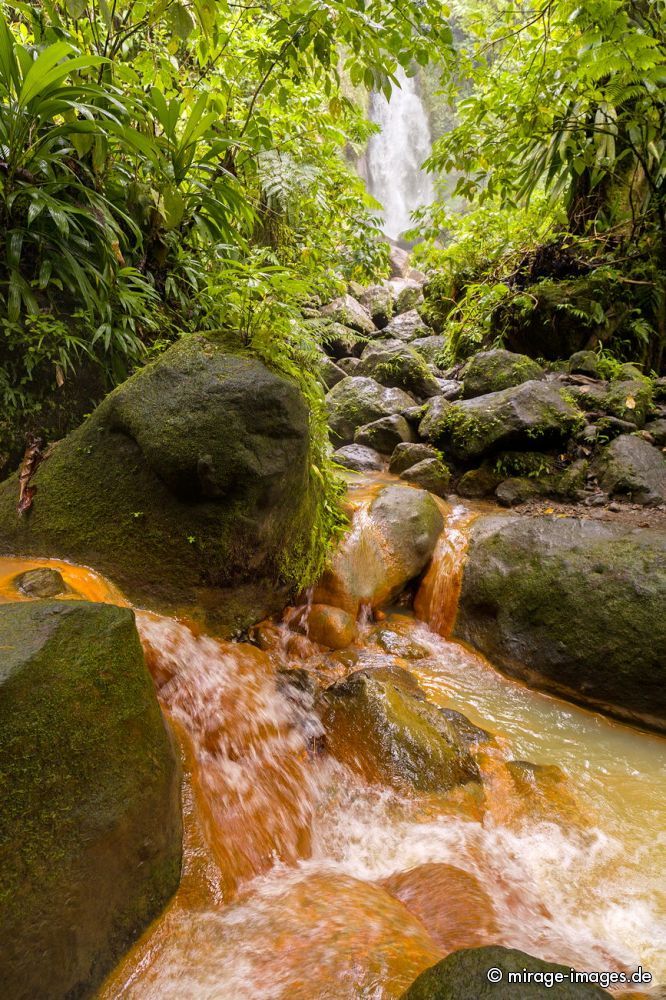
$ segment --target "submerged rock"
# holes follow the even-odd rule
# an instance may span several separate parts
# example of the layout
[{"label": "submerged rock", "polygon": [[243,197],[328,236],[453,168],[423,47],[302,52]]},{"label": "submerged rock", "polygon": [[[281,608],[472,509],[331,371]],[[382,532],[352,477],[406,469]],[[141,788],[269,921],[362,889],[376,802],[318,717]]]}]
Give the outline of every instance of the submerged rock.
[{"label": "submerged rock", "polygon": [[0,644],[3,654],[0,688],[0,794],[2,798],[2,865],[0,869],[0,933],[2,937],[2,981],[4,994],[19,1000],[92,996],[99,983],[162,908],[178,886],[181,860],[181,828],[178,761],[159,708],[130,610],[91,602],[48,602],[11,604],[0,607]]},{"label": "submerged rock", "polygon": [[[571,968],[535,958],[519,950],[491,945],[454,952],[434,966],[424,971],[402,996],[401,1000],[513,1000],[518,997],[522,1000],[546,1000],[550,997],[556,1000],[599,1000],[612,997],[610,993],[594,984],[570,983]],[[509,982],[509,973],[523,973],[523,969],[533,973],[535,978],[532,982]],[[499,973],[493,981],[488,978],[489,970]],[[558,972],[563,977],[560,983],[554,977]]]},{"label": "submerged rock", "polygon": [[660,450],[634,434],[623,434],[610,443],[597,457],[593,466],[603,490],[610,495],[628,495],[634,502],[650,506],[666,503],[666,460]]},{"label": "submerged rock", "polygon": [[[422,792],[445,791],[467,782],[480,780],[478,767],[469,753],[471,724],[463,716],[451,718],[429,703],[413,695],[404,687],[388,678],[380,678],[371,670],[357,672],[327,690],[323,700],[322,721],[326,730],[328,748],[335,757],[362,773],[367,780],[384,782],[395,787],[410,787]],[[488,737],[484,731],[478,730],[477,742],[484,742]]]},{"label": "submerged rock", "polygon": [[666,729],[666,565],[666,533],[577,518],[506,516],[479,518],[471,528],[454,635],[481,651],[500,669],[535,686],[635,722]]},{"label": "submerged rock", "polygon": [[51,568],[45,567],[25,571],[14,578],[13,583],[17,590],[23,595],[43,599],[52,598],[66,593],[68,588],[60,572]]},{"label": "submerged rock", "polygon": [[357,428],[386,416],[399,413],[413,405],[414,400],[400,389],[386,387],[369,377],[354,376],[343,379],[326,396],[329,424],[333,440],[342,443],[352,443]]},{"label": "submerged rock", "polygon": [[405,485],[396,484],[384,487],[366,510],[356,516],[355,522],[339,546],[315,590],[314,602],[335,605],[356,616],[361,605],[377,607],[397,596],[411,580],[422,571],[431,557],[444,521],[435,501],[427,492]]},{"label": "submerged rock", "polygon": [[467,399],[492,393],[521,384],[528,381],[542,379],[544,372],[540,365],[529,357],[501,349],[478,352],[466,365],[462,372],[463,384],[463,397]]},{"label": "submerged rock", "polygon": [[92,566],[112,579],[134,602],[174,612],[203,606],[213,614],[220,630],[229,633],[260,619],[286,603],[274,584],[284,564],[306,546],[322,500],[310,472],[309,414],[299,387],[252,357],[232,354],[201,334],[184,338],[112,392],[82,426],[57,445],[32,478],[37,491],[30,514],[17,516],[18,481],[16,475],[0,486],[0,548],[22,555],[56,556]]}]

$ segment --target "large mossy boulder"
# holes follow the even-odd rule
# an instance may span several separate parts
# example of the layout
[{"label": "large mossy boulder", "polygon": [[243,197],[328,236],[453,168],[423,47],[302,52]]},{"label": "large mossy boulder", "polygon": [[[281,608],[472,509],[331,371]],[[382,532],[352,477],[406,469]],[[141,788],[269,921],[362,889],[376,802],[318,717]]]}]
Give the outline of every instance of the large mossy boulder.
[{"label": "large mossy boulder", "polygon": [[475,398],[454,402],[446,406],[435,400],[420,427],[420,434],[434,443],[446,447],[455,458],[467,461],[501,449],[516,447],[533,447],[537,441],[547,444],[560,442],[583,423],[583,416],[574,403],[560,387],[541,381],[532,380],[516,386]]},{"label": "large mossy boulder", "polygon": [[353,442],[356,429],[386,416],[400,413],[414,405],[414,400],[400,389],[385,387],[372,378],[359,376],[349,376],[337,384],[326,396],[326,402],[331,436],[336,443],[344,444]]},{"label": "large mossy boulder", "polygon": [[80,428],[57,444],[31,481],[37,490],[31,511],[22,517],[17,514],[18,482],[16,475],[0,487],[0,550],[23,555],[55,556],[94,566],[121,587],[134,602],[173,612],[198,606],[210,609],[222,631],[232,632],[284,605],[284,597],[276,594],[275,581],[289,562],[307,555],[311,530],[319,513],[319,495],[310,478],[309,410],[297,386],[253,357],[233,354],[203,336],[193,335],[182,340],[111,393]]},{"label": "large mossy boulder", "polygon": [[430,335],[432,331],[422,319],[416,309],[412,309],[393,317],[383,332],[383,336],[407,342]]},{"label": "large mossy boulder", "polygon": [[[466,949],[454,952],[431,968],[425,970],[402,996],[401,1000],[513,1000],[518,997],[522,1000],[601,1000],[612,995],[594,983],[571,983],[571,968],[535,958],[521,951],[496,945],[478,948]],[[532,973],[532,981],[509,981],[509,973],[523,974],[525,970]]]},{"label": "large mossy boulder", "polygon": [[480,650],[500,669],[531,684],[630,721],[666,729],[666,532],[577,518],[492,516],[478,519],[472,527],[453,635]]},{"label": "large mossy boulder", "polygon": [[410,788],[424,792],[446,791],[457,785],[480,780],[479,770],[470,752],[470,747],[488,740],[488,734],[474,726],[459,712],[440,710],[390,676],[365,669],[355,673],[325,691],[321,712],[329,751],[337,758],[362,773],[366,780],[383,782],[398,788]]},{"label": "large mossy boulder", "polygon": [[321,313],[322,317],[338,323],[367,337],[371,337],[377,335],[377,330],[368,310],[351,295],[347,294],[337,298],[322,308]]},{"label": "large mossy boulder", "polygon": [[464,398],[471,398],[499,391],[532,380],[537,380],[543,377],[544,373],[540,365],[527,356],[500,349],[494,349],[477,353],[466,365],[462,372]]},{"label": "large mossy boulder", "polygon": [[618,437],[600,452],[595,460],[594,467],[602,489],[610,495],[625,495],[635,502],[649,506],[654,506],[666,503],[666,460],[660,449],[634,434],[625,434]]},{"label": "large mossy boulder", "polygon": [[358,375],[371,377],[383,385],[402,389],[422,398],[429,398],[440,394],[440,387],[437,380],[430,370],[425,360],[409,346],[398,341],[389,342],[377,341],[369,344],[364,350],[357,371]]},{"label": "large mossy boulder", "polygon": [[178,886],[181,860],[181,825],[178,763],[144,660],[132,612],[124,608],[80,602],[39,601],[0,606],[0,801],[0,975],[3,995],[16,1000],[54,1000],[90,997],[98,984],[162,908]]},{"label": "large mossy boulder", "polygon": [[[384,486],[362,515],[357,513],[349,531],[338,547],[329,565],[314,591],[314,602],[339,606],[353,615],[357,614],[361,606],[378,607],[396,597],[410,581],[421,573],[431,558],[439,535],[444,525],[444,519],[434,499],[428,492],[405,485]],[[358,530],[358,519],[363,516],[363,530]]]}]

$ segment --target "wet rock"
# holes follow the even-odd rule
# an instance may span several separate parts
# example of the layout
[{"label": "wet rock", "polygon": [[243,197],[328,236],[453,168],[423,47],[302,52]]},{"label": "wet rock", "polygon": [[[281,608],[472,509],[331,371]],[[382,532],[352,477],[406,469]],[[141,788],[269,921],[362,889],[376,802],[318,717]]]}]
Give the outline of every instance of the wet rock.
[{"label": "wet rock", "polygon": [[599,377],[599,357],[594,351],[584,350],[575,353],[570,358],[568,364],[568,370],[573,374],[580,374],[595,378]]},{"label": "wet rock", "polygon": [[315,590],[314,602],[335,605],[356,616],[361,605],[378,607],[396,597],[410,581],[422,571],[431,557],[438,537],[443,527],[443,517],[430,494],[406,485],[395,484],[383,488],[367,509],[363,531],[355,530],[354,523],[339,546]]},{"label": "wet rock", "polygon": [[530,381],[541,379],[545,373],[539,364],[527,356],[500,349],[478,352],[465,366],[462,373],[463,381],[463,397],[467,399],[492,393]]},{"label": "wet rock", "polygon": [[407,342],[428,336],[431,332],[430,328],[425,324],[418,312],[414,309],[393,317],[393,318],[383,332],[384,336]]},{"label": "wet rock", "polygon": [[517,506],[539,495],[539,488],[535,481],[522,477],[514,477],[503,481],[495,488],[495,495],[501,506],[508,507],[512,507]]},{"label": "wet rock", "polygon": [[14,578],[13,582],[17,591],[26,596],[45,599],[59,596],[67,592],[68,588],[61,574],[56,570],[46,567],[25,571]]},{"label": "wet rock", "polygon": [[423,403],[418,405],[413,405],[401,411],[402,414],[414,429],[418,429],[419,425],[427,409]]},{"label": "wet rock", "polygon": [[330,319],[367,337],[374,337],[377,332],[376,328],[368,311],[351,295],[347,294],[337,298],[322,308],[321,313],[322,317]]},{"label": "wet rock", "polygon": [[439,367],[447,367],[444,365],[440,365],[439,361],[442,356],[448,341],[444,336],[438,335],[430,335],[432,336],[419,337],[411,341],[410,346],[425,358],[428,363],[436,365]]},{"label": "wet rock", "polygon": [[641,378],[630,380],[622,380],[609,383],[604,399],[600,402],[600,407],[605,413],[629,422],[640,428],[644,426],[652,405],[652,389],[648,380]]},{"label": "wet rock", "polygon": [[419,918],[437,943],[447,953],[460,948],[472,948],[481,946],[497,938],[499,929],[494,913],[492,899],[475,876],[450,864],[430,862],[391,876],[381,883],[389,892],[401,900],[408,909]]},{"label": "wet rock", "polygon": [[666,728],[666,619],[662,613],[666,596],[666,535],[656,530],[627,527],[614,522],[575,518],[494,516],[479,518],[471,527],[454,635],[483,652],[498,668],[533,685],[634,722]]},{"label": "wet rock", "polygon": [[384,455],[390,455],[399,443],[414,441],[414,434],[407,420],[398,413],[393,415],[381,418],[357,429],[354,437],[355,443],[374,449]]},{"label": "wet rock", "polygon": [[395,475],[399,475],[407,469],[425,460],[440,457],[439,453],[433,446],[419,443],[400,443],[395,448],[391,456],[389,467],[389,471]]},{"label": "wet rock", "polygon": [[[485,947],[466,949],[455,952],[421,974],[402,996],[401,1000],[514,1000],[518,996],[522,1000],[594,1000],[611,997],[610,993],[593,984],[570,983],[570,967],[543,961],[518,950],[491,945]],[[509,972],[522,973],[525,969],[541,977],[535,982],[516,984],[508,981]],[[499,982],[489,982],[488,970],[500,970]],[[561,983],[546,977],[561,973],[563,979]]]},{"label": "wet rock", "polygon": [[354,642],[357,631],[355,618],[343,610],[339,608],[321,604],[313,604],[309,609],[306,620],[307,633],[310,639],[317,643],[336,650],[345,648]]},{"label": "wet rock", "polygon": [[392,290],[386,285],[375,284],[365,289],[359,299],[360,303],[368,312],[377,328],[381,330],[387,326],[394,313],[394,304]]},{"label": "wet rock", "polygon": [[456,487],[457,493],[464,498],[479,499],[491,495],[495,490],[501,480],[501,476],[494,468],[492,463],[485,463],[480,467],[466,472],[459,480]]},{"label": "wet rock", "polygon": [[583,418],[579,410],[567,397],[562,389],[543,381],[527,381],[520,385],[471,399],[450,403],[437,412],[432,405],[420,428],[420,434],[437,444],[448,445],[454,458],[470,460],[501,448],[534,445],[536,441],[556,442],[566,437],[581,424]]},{"label": "wet rock", "polygon": [[[389,680],[380,679],[374,671],[361,671],[327,689],[322,704],[322,722],[326,730],[328,750],[338,759],[362,773],[367,780],[380,781],[399,788],[410,787],[423,792],[444,791],[471,781],[479,781],[478,768],[468,750],[468,734],[462,735],[460,720],[449,718],[429,703],[413,696],[403,687]],[[488,736],[479,729],[479,741],[484,741]]]},{"label": "wet rock", "polygon": [[364,350],[357,371],[359,375],[369,376],[385,386],[403,389],[423,398],[439,395],[441,390],[437,380],[430,371],[426,363],[420,355],[408,346],[399,342],[391,343],[378,341],[368,345]]},{"label": "wet rock", "polygon": [[651,437],[655,445],[661,447],[666,446],[666,418],[661,418],[659,419],[653,420],[646,424],[644,429]]},{"label": "wet rock", "polygon": [[[566,774],[559,766],[540,764],[522,760],[513,760],[506,763],[506,769],[512,783],[515,795],[509,796],[516,801],[515,818],[520,819],[528,818],[533,822],[537,821],[566,823],[570,825],[585,826],[586,822],[571,790]],[[506,808],[506,795],[503,795],[503,808]]]},{"label": "wet rock", "polygon": [[13,603],[0,607],[0,645],[4,651],[0,687],[0,793],[2,797],[3,862],[0,871],[0,919],[3,994],[14,998],[89,997],[137,937],[159,913],[179,884],[181,857],[181,825],[178,764],[174,747],[165,727],[130,609],[84,602]]},{"label": "wet rock", "polygon": [[593,467],[602,488],[610,495],[624,494],[629,495],[634,502],[650,506],[666,502],[666,461],[661,451],[638,436],[631,434],[624,434],[612,441],[596,458]]},{"label": "wet rock", "polygon": [[352,471],[362,472],[371,471],[379,471],[384,468],[385,462],[381,455],[373,449],[359,444],[350,444],[337,449],[333,454],[333,459],[340,465]]},{"label": "wet rock", "polygon": [[441,395],[426,404],[425,412],[419,424],[419,435],[427,441],[437,442],[443,439],[447,434],[449,426],[449,412],[452,404]]},{"label": "wet rock", "polygon": [[134,603],[163,610],[202,614],[201,607],[208,609],[218,631],[230,635],[284,605],[284,595],[275,589],[276,573],[293,548],[308,544],[319,503],[311,481],[309,416],[307,404],[296,384],[270,370],[256,358],[231,354],[218,342],[197,333],[182,339],[112,392],[80,428],[58,443],[32,479],[38,491],[29,518],[16,515],[17,477],[0,484],[0,549],[22,555],[55,556],[95,567],[115,582]]},{"label": "wet rock", "polygon": [[369,377],[354,376],[343,379],[325,396],[332,439],[341,443],[352,443],[357,428],[386,416],[401,412],[413,405],[413,399],[400,389],[386,387]]},{"label": "wet rock", "polygon": [[451,474],[447,466],[439,457],[430,457],[410,466],[400,473],[400,478],[407,482],[427,490],[437,496],[444,497],[450,492]]}]

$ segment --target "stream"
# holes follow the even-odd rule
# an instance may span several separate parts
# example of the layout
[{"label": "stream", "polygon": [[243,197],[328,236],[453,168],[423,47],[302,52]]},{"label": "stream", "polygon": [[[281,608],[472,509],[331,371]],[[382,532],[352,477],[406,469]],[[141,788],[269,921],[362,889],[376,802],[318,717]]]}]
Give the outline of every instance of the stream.
[{"label": "stream", "polygon": [[[299,609],[290,609],[281,623],[264,627],[259,644],[223,642],[186,623],[138,610],[137,624],[163,708],[179,739],[184,771],[185,854],[181,887],[161,917],[148,929],[101,989],[99,1000],[281,1000],[386,1000],[398,997],[422,970],[455,949],[497,943],[584,970],[649,970],[657,983],[666,980],[666,895],[656,883],[666,861],[666,741],[527,688],[500,675],[483,657],[449,639],[465,547],[465,529],[476,512],[442,504],[447,523],[432,563],[415,599],[415,611],[401,605],[363,620],[356,643],[334,654],[312,643],[299,625]],[[464,786],[442,794],[408,792],[370,781],[325,751],[325,736],[305,675],[327,685],[357,669],[407,668],[433,703],[459,711],[496,738],[476,751],[483,792]],[[116,589],[92,571],[54,560],[0,559],[0,600],[17,599],[8,582],[21,570],[47,564],[59,570],[77,597],[126,604]],[[357,498],[354,530],[363,532],[363,511],[374,486],[362,479],[349,492]],[[536,781],[508,761],[545,765]]]}]

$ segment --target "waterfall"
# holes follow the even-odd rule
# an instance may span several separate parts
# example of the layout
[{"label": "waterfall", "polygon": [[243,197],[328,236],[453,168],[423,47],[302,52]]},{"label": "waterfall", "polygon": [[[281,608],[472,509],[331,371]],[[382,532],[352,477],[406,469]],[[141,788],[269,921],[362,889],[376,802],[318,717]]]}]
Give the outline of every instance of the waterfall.
[{"label": "waterfall", "polygon": [[394,88],[390,102],[382,94],[372,93],[369,117],[381,127],[381,132],[371,137],[368,147],[366,165],[368,190],[383,206],[384,232],[395,240],[410,226],[411,212],[419,206],[430,204],[434,195],[431,177],[422,168],[422,164],[431,152],[431,132],[426,111],[418,92],[414,78],[409,78],[401,68],[397,74],[399,86]]}]

